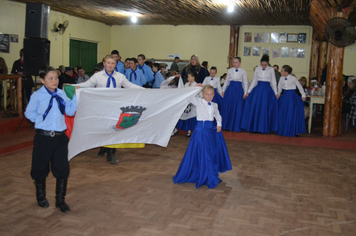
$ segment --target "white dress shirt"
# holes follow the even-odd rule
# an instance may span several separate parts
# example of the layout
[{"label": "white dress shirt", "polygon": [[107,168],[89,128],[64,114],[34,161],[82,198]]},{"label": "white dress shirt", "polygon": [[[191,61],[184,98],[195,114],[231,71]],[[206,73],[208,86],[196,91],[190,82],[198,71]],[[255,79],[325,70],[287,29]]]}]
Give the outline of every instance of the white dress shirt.
[{"label": "white dress shirt", "polygon": [[217,125],[217,126],[221,126],[221,123],[222,119],[218,110],[218,107],[216,103],[213,102],[212,101],[210,106],[207,101],[204,99],[194,97],[190,102],[194,105],[196,106],[197,117],[197,121],[214,121],[214,117],[216,119]]},{"label": "white dress shirt", "polygon": [[[237,81],[242,82],[242,87],[244,91],[244,96],[247,92],[248,86],[247,74],[245,70],[241,68],[237,68],[231,67],[233,68],[229,68],[227,74],[225,82],[223,88],[223,92],[226,92],[226,90],[230,83],[230,81]],[[236,69],[238,70],[236,73]]]},{"label": "white dress shirt", "polygon": [[186,88],[193,87],[196,85],[198,84],[195,82],[194,82],[190,85],[189,86],[190,82],[187,82],[184,87]]},{"label": "white dress shirt", "polygon": [[209,76],[205,78],[202,84],[203,86],[206,85],[210,85],[215,88],[216,88],[218,93],[221,95],[222,95],[222,90],[220,82],[220,78],[215,76],[216,77],[213,77]]},{"label": "white dress shirt", "polygon": [[297,87],[300,92],[303,98],[307,97],[306,96],[303,88],[297,78],[291,75],[286,76],[288,77],[282,76],[281,77],[279,81],[278,88],[278,95],[280,95],[281,94],[283,90],[295,90]]},{"label": "white dress shirt", "polygon": [[[76,86],[85,87],[106,87],[109,76],[105,73],[105,69],[92,75],[88,81],[82,83],[76,84]],[[128,81],[124,74],[114,71],[113,75],[112,75],[115,79],[116,84],[116,88],[121,88],[121,86],[125,88],[130,88],[145,89],[132,83]],[[113,83],[114,82],[110,81],[110,88],[114,88]]]},{"label": "white dress shirt", "polygon": [[275,74],[274,68],[267,66],[267,67],[264,71],[261,66],[257,66],[259,67],[256,67],[253,79],[250,86],[248,90],[248,92],[249,94],[256,85],[257,85],[258,81],[269,82],[275,94],[277,94],[277,88]]}]

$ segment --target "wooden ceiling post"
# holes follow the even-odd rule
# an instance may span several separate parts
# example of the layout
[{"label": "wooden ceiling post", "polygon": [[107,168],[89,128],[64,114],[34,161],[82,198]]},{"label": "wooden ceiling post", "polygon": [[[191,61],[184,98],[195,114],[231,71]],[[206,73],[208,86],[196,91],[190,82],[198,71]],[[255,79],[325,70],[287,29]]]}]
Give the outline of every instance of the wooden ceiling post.
[{"label": "wooden ceiling post", "polygon": [[318,64],[317,75],[318,83],[320,84],[321,82],[322,72],[326,65],[327,61],[328,46],[328,42],[326,41],[324,41],[319,43],[319,53]]},{"label": "wooden ceiling post", "polygon": [[319,46],[320,42],[316,40],[312,40],[311,54],[310,61],[309,81],[310,84],[310,82],[313,77],[318,77],[318,70],[319,52]]},{"label": "wooden ceiling post", "polygon": [[229,54],[229,67],[232,67],[232,62],[234,57],[238,56],[238,49],[239,31],[239,26],[235,25],[231,25],[230,28],[230,37]]}]

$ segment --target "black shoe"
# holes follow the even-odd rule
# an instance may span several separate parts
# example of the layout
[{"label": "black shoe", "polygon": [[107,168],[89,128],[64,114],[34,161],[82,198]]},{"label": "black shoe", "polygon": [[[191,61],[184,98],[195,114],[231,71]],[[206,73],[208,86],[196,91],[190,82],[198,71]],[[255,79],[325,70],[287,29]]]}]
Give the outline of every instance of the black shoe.
[{"label": "black shoe", "polygon": [[50,205],[49,204],[46,198],[46,179],[41,179],[43,180],[35,180],[34,185],[35,183],[36,189],[36,198],[39,206],[45,208],[46,208]]},{"label": "black shoe", "polygon": [[97,156],[105,156],[103,155],[107,152],[107,148],[103,147],[100,147],[100,151],[98,152]]},{"label": "black shoe", "polygon": [[107,148],[107,162],[109,162],[111,164],[117,164],[115,163],[119,162],[116,158],[115,156],[116,150],[115,148]]},{"label": "black shoe", "polygon": [[65,199],[67,186],[67,179],[57,179],[56,186],[56,198],[55,196],[56,201],[55,206],[65,213],[65,212],[70,211],[70,210],[69,206],[65,203]]}]

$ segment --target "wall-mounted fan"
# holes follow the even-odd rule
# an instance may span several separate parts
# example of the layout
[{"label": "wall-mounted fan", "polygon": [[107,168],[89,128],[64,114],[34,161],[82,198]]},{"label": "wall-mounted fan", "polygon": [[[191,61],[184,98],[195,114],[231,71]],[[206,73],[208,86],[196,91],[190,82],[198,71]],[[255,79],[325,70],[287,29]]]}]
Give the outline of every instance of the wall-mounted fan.
[{"label": "wall-mounted fan", "polygon": [[70,21],[66,20],[62,23],[60,23],[56,21],[55,23],[54,21],[51,31],[53,33],[57,33],[61,35],[64,33],[69,24],[69,22]]},{"label": "wall-mounted fan", "polygon": [[327,40],[327,41],[336,46],[341,47],[345,47],[354,43],[356,38],[356,32],[355,28],[347,19],[339,17],[335,17],[335,18],[330,19],[326,24],[324,28],[324,35]]}]

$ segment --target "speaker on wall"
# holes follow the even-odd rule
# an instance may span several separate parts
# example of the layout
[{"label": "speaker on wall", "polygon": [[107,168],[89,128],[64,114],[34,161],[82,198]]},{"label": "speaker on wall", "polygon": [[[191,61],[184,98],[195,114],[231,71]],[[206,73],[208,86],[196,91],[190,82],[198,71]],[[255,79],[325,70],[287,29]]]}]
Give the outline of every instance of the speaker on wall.
[{"label": "speaker on wall", "polygon": [[48,66],[49,64],[50,50],[50,41],[46,39],[32,38],[25,38],[24,41],[24,74],[26,75],[37,76],[39,75],[39,70],[44,66]]},{"label": "speaker on wall", "polygon": [[43,38],[47,39],[48,38],[49,16],[50,7],[48,5],[35,3],[27,3],[26,6],[26,12],[25,33],[25,37],[34,38]]}]

